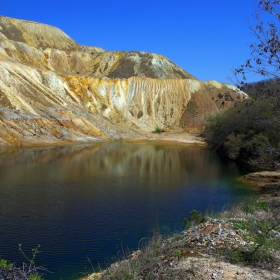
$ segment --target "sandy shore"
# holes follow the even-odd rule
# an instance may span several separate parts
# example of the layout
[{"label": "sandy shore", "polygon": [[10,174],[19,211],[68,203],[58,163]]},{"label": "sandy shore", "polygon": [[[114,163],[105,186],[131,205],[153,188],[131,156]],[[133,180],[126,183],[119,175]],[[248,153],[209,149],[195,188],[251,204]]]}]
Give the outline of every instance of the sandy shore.
[{"label": "sandy shore", "polygon": [[123,139],[121,140],[128,142],[133,142],[142,143],[155,142],[161,144],[179,144],[191,145],[206,146],[207,144],[204,138],[203,138],[197,134],[189,133],[176,133],[166,132],[164,133],[159,133],[161,134],[155,133],[151,133],[144,137],[139,138]]},{"label": "sandy shore", "polygon": [[[203,138],[197,134],[189,133],[179,133],[165,132],[160,134],[156,133],[146,133],[142,135],[144,136],[133,138],[123,138],[125,137],[118,138],[96,137],[97,138],[90,137],[84,138],[62,139],[53,139],[35,138],[25,139],[25,140],[15,144],[14,146],[29,147],[56,146],[64,146],[85,143],[93,143],[99,141],[120,141],[145,144],[150,143],[156,143],[162,145],[172,145],[176,144],[185,145],[206,146],[207,144],[204,138]],[[1,146],[0,144],[0,148],[7,148],[12,146]]]}]

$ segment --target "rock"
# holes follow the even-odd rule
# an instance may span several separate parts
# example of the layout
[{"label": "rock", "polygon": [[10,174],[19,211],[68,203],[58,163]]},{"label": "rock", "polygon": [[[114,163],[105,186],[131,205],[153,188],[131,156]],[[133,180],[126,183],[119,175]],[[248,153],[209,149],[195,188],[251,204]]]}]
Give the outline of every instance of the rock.
[{"label": "rock", "polygon": [[[0,16],[0,37],[1,41],[4,41],[6,47],[10,43],[12,47],[13,45],[12,41],[27,44],[22,46],[27,47],[29,46],[35,48],[40,48],[44,49],[51,48],[59,50],[69,51],[78,50],[78,44],[61,30],[52,26],[48,25],[25,20],[21,20]],[[8,42],[4,40],[6,39],[9,40]],[[7,48],[7,50],[11,49],[12,48]]]},{"label": "rock", "polygon": [[241,177],[238,179],[239,181],[255,185],[258,189],[263,190],[269,191],[274,190],[280,190],[280,171],[259,171],[261,172],[250,173]]},{"label": "rock", "polygon": [[217,273],[212,273],[212,279],[217,279],[218,277]]},{"label": "rock", "polygon": [[182,129],[193,132],[199,132],[203,130],[205,119],[208,115],[227,109],[248,96],[231,85],[213,81],[201,82],[184,70],[165,57],[157,54],[141,52],[109,52],[97,47],[81,46],[60,29],[44,24],[0,16],[0,145],[19,145],[23,143],[76,141],[87,141],[93,138],[131,138],[140,137],[158,127],[167,131]]}]

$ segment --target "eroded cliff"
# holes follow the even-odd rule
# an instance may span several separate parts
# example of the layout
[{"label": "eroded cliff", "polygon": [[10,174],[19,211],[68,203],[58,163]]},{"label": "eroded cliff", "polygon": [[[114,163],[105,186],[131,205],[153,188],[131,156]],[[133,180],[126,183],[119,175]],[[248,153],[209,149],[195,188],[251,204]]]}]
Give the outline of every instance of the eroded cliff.
[{"label": "eroded cliff", "polygon": [[213,82],[201,82],[163,56],[144,52],[107,52],[100,48],[81,46],[60,30],[54,27],[38,23],[13,19],[0,16],[0,144],[19,145],[30,143],[51,143],[75,141],[87,141],[98,138],[130,138],[143,136],[147,132],[153,131],[156,126],[170,130],[180,127],[192,131],[202,131],[205,116],[228,108],[247,96],[230,85]]}]

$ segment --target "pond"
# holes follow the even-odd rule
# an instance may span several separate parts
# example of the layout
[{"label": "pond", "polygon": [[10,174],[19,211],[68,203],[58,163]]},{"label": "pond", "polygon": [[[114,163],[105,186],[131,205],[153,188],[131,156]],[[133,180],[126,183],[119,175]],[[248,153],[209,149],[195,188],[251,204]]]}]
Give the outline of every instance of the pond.
[{"label": "pond", "polygon": [[191,147],[176,145],[141,144],[118,142],[99,142],[89,145],[79,145],[62,147],[18,148],[0,150],[0,256],[20,264],[25,259],[17,249],[20,242],[25,253],[30,256],[32,248],[39,244],[41,251],[35,260],[35,264],[44,266],[53,272],[45,279],[77,279],[86,273],[92,271],[91,265],[96,268],[100,266],[105,267],[124,251],[137,249],[139,240],[144,237],[151,237],[154,227],[166,233],[184,229],[184,217],[188,216],[193,208],[202,212],[209,211],[217,211],[255,194],[250,186],[237,182],[236,178],[244,174],[244,170],[234,163],[224,162],[212,151],[204,147]]}]

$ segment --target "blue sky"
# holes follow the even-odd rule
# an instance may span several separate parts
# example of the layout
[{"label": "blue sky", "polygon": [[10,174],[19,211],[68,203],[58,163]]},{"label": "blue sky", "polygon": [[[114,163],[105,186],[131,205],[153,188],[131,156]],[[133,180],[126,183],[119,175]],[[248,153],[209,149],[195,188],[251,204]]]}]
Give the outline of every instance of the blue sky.
[{"label": "blue sky", "polygon": [[[248,45],[254,39],[245,23],[247,18],[251,18],[257,1],[252,0],[202,0],[198,1],[182,0],[143,0],[139,1],[119,0],[104,1],[98,0],[63,1],[55,0],[42,1],[38,0],[28,0],[22,1],[11,0],[1,3],[0,15],[35,21],[55,26],[61,29],[80,44],[102,47],[107,50],[132,51],[130,50],[144,51],[162,54],[199,79],[205,81],[213,79],[222,82],[230,82],[227,77],[232,76],[231,68],[237,67],[250,57],[250,52]],[[252,82],[258,78],[251,77]]]}]

